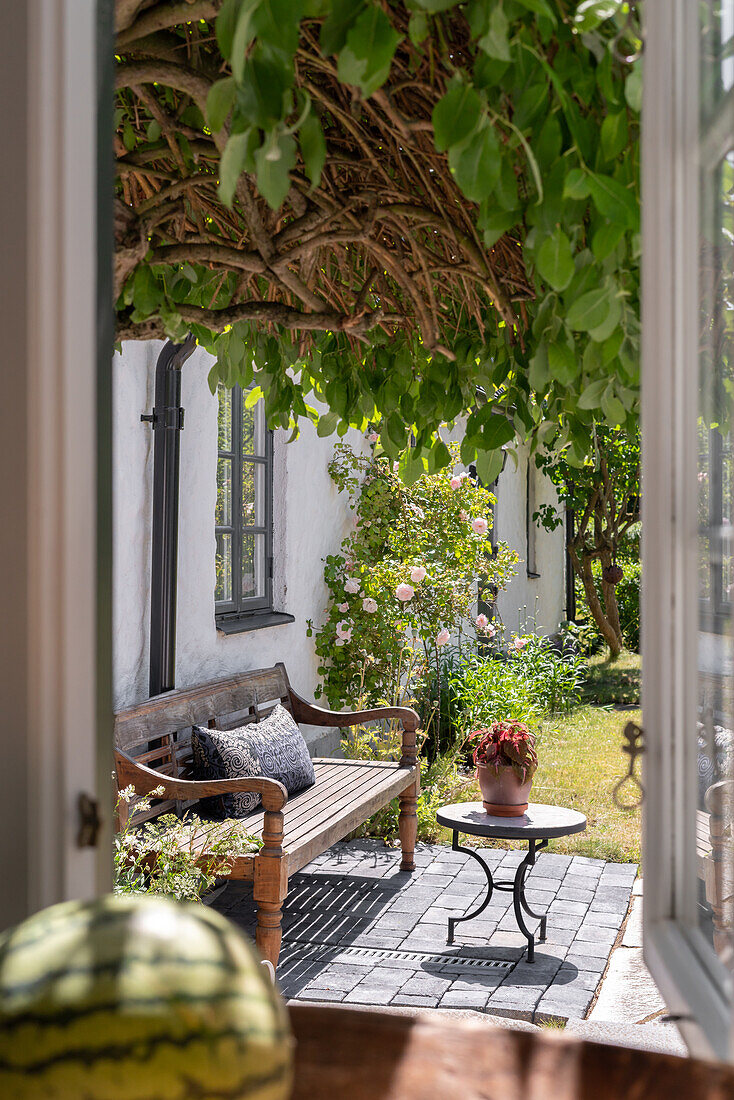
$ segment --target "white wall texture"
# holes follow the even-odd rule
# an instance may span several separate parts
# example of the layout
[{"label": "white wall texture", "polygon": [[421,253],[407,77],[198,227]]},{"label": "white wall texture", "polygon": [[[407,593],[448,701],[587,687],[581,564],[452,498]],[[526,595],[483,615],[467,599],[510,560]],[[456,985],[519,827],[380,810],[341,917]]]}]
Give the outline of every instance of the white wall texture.
[{"label": "white wall texture", "polygon": [[[284,660],[294,688],[311,699],[317,683],[317,663],[312,639],[306,637],[306,620],[321,621],[328,596],[323,580],[323,557],[336,551],[354,521],[345,497],[340,497],[327,472],[335,437],[319,439],[310,424],[304,424],[299,440],[287,445],[285,431],[274,434],[274,609],[294,615],[296,622],[233,635],[218,633],[214,619],[217,402],[206,383],[212,357],[199,348],[183,367],[182,390],[185,424],[181,439],[176,684],[181,688]],[[148,697],[148,663],[153,432],[139,417],[152,409],[155,365],[161,346],[160,342],[128,342],[114,360],[114,699],[116,711],[142,701]],[[532,617],[538,596],[538,629],[551,633],[561,622],[565,597],[563,533],[538,531],[538,580],[525,577],[525,454],[515,470],[510,461],[500,478],[497,511],[497,534],[521,554],[518,575],[498,601],[503,621],[512,631],[525,626],[525,608]],[[538,502],[553,498],[553,487],[538,475]],[[355,448],[367,447],[360,434],[351,431],[347,438]]]}]

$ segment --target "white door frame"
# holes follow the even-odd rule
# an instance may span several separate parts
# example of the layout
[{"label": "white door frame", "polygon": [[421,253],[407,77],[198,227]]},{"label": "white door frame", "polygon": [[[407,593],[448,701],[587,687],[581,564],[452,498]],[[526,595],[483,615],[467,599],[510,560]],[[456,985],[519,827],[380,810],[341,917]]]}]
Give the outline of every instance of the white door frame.
[{"label": "white door frame", "polygon": [[[29,0],[3,6],[3,34],[0,40],[0,90],[7,105],[5,162],[0,177],[0,239],[2,246],[0,305],[3,398],[0,402],[0,585],[3,589],[0,652],[0,727],[2,734],[0,859],[4,888],[0,893],[0,928],[60,899],[89,896],[110,887],[111,726],[109,580],[110,563],[109,372],[111,368],[111,293],[104,273],[112,260],[106,220],[102,187],[97,128],[111,134],[111,92],[108,120],[98,114],[106,41],[112,65],[111,6],[106,0]],[[104,824],[96,847],[78,847],[78,799],[83,792],[99,801]]]}]

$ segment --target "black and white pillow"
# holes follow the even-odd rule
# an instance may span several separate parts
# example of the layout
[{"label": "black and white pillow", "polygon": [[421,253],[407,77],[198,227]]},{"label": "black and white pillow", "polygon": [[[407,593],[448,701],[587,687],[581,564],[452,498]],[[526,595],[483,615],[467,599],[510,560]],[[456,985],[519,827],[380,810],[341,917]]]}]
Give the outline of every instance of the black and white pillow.
[{"label": "black and white pillow", "polygon": [[[292,794],[316,782],[314,769],[304,738],[290,713],[279,703],[265,720],[229,731],[220,731],[193,726],[192,741],[195,779],[203,780],[259,776],[276,779]],[[260,803],[260,794],[247,792],[226,795],[206,800],[201,809],[213,816],[242,817],[253,811]]]}]

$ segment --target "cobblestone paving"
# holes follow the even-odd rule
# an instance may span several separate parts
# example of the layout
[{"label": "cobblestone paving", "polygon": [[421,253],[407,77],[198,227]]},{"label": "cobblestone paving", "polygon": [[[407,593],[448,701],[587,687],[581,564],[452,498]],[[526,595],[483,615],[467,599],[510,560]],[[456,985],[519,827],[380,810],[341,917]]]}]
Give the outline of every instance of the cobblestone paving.
[{"label": "cobblestone paving", "polygon": [[[630,864],[610,864],[590,858],[541,853],[528,877],[526,890],[529,905],[538,912],[549,907],[547,941],[536,945],[536,962],[528,965],[524,954],[525,938],[517,931],[510,893],[496,893],[480,917],[456,926],[455,945],[446,946],[447,917],[469,912],[486,893],[486,879],[480,866],[470,857],[441,846],[420,846],[416,853],[416,873],[399,872],[400,853],[372,839],[337,844],[292,879],[283,919],[284,937],[277,979],[287,998],[360,1004],[473,1009],[524,1020],[584,1019],[628,909],[637,867]],[[250,885],[231,883],[214,905],[253,936],[255,912]],[[495,879],[511,879],[523,852],[482,849]]]}]

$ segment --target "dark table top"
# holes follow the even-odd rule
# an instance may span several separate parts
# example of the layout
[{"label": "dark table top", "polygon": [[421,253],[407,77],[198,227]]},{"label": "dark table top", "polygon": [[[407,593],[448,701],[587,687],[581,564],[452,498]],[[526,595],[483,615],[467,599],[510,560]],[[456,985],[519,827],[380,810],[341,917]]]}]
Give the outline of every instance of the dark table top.
[{"label": "dark table top", "polygon": [[519,817],[497,817],[485,813],[482,802],[467,802],[442,807],[437,812],[437,822],[447,828],[467,834],[499,839],[550,839],[585,831],[587,822],[586,817],[578,811],[562,807],[530,803],[525,814]]}]

